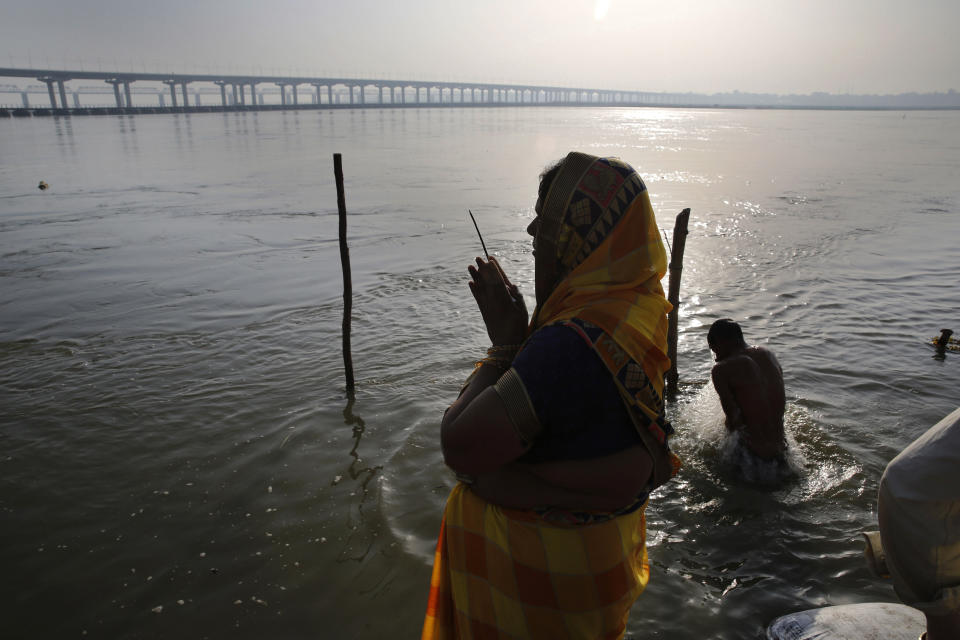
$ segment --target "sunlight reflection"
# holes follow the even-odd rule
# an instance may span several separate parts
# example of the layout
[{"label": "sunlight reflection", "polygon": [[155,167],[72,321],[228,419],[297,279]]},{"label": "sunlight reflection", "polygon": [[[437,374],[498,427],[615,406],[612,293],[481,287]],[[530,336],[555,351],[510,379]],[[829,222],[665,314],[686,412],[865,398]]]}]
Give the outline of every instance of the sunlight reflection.
[{"label": "sunlight reflection", "polygon": [[594,19],[597,21],[602,21],[606,17],[609,10],[610,0],[596,0],[594,12]]}]

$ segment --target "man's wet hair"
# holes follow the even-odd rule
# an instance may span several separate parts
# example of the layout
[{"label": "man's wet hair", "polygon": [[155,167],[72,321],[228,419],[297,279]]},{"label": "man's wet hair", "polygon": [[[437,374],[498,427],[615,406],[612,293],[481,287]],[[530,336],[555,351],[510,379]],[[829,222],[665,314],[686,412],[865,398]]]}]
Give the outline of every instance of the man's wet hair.
[{"label": "man's wet hair", "polygon": [[743,336],[741,328],[738,323],[729,318],[724,318],[716,321],[711,325],[707,335],[708,345],[711,347],[723,342],[731,342],[743,346],[747,346]]}]

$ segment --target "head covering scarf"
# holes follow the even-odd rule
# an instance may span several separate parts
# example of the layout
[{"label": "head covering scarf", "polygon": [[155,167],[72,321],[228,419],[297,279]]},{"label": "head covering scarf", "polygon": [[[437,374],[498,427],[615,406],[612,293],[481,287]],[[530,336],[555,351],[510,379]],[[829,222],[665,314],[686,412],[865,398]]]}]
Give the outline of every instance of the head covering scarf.
[{"label": "head covering scarf", "polygon": [[666,299],[660,282],[666,272],[667,258],[645,184],[632,167],[616,158],[601,158],[573,151],[567,157],[545,196],[537,240],[538,251],[550,251],[558,262],[560,278],[549,297],[534,312],[529,333],[541,327],[576,317],[600,327],[635,361],[640,364],[659,396],[663,394],[663,377],[670,364],[666,354],[667,314],[672,307]]}]

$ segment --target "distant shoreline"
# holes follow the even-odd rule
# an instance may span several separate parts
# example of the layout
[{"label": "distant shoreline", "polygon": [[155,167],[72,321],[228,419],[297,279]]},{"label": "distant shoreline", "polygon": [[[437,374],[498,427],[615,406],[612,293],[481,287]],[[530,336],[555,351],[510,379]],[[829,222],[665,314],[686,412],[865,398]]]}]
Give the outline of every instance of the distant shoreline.
[{"label": "distant shoreline", "polygon": [[745,104],[741,105],[709,104],[690,105],[681,103],[671,104],[622,103],[612,104],[554,103],[548,104],[524,103],[441,103],[435,104],[423,103],[419,104],[348,104],[246,105],[225,106],[219,105],[180,107],[86,107],[65,109],[9,107],[0,108],[0,118],[11,118],[124,115],[223,113],[274,111],[373,110],[410,109],[452,109],[471,108],[494,109],[525,108],[574,108],[611,109],[632,108],[655,109],[740,110],[854,111],[960,111],[960,106],[880,106],[786,105]]}]

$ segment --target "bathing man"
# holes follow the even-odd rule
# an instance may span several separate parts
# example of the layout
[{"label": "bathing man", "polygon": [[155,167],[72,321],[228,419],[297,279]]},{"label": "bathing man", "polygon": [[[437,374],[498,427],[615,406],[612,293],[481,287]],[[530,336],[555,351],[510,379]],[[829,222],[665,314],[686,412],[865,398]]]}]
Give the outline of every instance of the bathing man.
[{"label": "bathing man", "polygon": [[715,356],[717,364],[713,367],[711,377],[726,417],[725,424],[730,432],[739,431],[742,443],[754,455],[766,461],[783,460],[786,446],[783,422],[785,407],[785,393],[781,367],[773,353],[764,347],[750,346],[745,342],[740,326],[732,319],[720,319],[713,323],[708,333],[708,343]]}]

